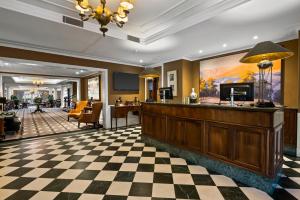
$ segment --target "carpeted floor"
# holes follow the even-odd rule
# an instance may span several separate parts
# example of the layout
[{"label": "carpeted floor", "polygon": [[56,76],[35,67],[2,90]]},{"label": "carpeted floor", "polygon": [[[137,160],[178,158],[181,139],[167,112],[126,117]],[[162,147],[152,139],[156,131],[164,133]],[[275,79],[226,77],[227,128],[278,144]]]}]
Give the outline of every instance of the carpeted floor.
[{"label": "carpeted floor", "polygon": [[65,132],[75,131],[79,130],[77,126],[76,120],[70,120],[70,122],[67,121],[67,113],[63,111],[59,108],[43,108],[43,110],[47,112],[41,113],[32,113],[36,108],[30,108],[26,109],[20,109],[15,111],[17,116],[19,117],[22,123],[20,132],[15,135],[7,135],[6,140],[25,138],[35,136],[46,135]]}]

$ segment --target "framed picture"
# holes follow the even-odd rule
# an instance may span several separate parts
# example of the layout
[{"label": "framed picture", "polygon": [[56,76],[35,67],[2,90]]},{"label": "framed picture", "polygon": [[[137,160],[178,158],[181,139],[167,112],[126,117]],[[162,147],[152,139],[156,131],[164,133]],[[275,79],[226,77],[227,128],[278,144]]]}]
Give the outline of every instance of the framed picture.
[{"label": "framed picture", "polygon": [[96,77],[88,79],[88,99],[94,98],[93,99],[99,100],[100,97],[99,92],[100,88],[99,90],[99,76]]},{"label": "framed picture", "polygon": [[173,91],[173,96],[177,96],[177,71],[175,70],[171,71],[168,71],[167,74],[167,85],[168,87],[172,87]]},{"label": "framed picture", "polygon": [[[245,83],[254,82],[255,90],[255,99],[257,99],[259,90],[258,86],[259,74],[259,70],[256,64],[248,64],[240,63],[239,60],[247,53],[239,53],[237,54],[221,57],[200,61],[200,83],[199,83],[201,102],[218,103],[220,100],[220,84],[227,83]],[[275,104],[280,104],[281,100],[281,86],[282,88],[281,79],[281,60],[273,61],[273,72],[272,74],[273,94],[272,98]],[[266,74],[266,76],[270,76],[270,74]],[[267,94],[267,91],[264,93]]]}]

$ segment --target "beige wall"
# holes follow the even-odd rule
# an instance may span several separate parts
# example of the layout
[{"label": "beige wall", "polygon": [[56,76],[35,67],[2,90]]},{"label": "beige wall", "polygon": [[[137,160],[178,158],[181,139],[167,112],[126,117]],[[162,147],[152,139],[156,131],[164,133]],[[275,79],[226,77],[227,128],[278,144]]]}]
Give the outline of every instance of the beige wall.
[{"label": "beige wall", "polygon": [[191,61],[183,60],[182,63],[182,90],[183,88],[182,95],[182,100],[186,97],[190,96],[191,90],[192,92],[193,84],[193,63]]},{"label": "beige wall", "polygon": [[145,99],[145,79],[141,78],[140,77],[139,84],[139,92],[135,92],[127,91],[129,92],[123,91],[114,91],[113,88],[113,72],[119,72],[134,73],[138,74],[144,69],[142,68],[138,68],[128,67],[123,66],[125,67],[113,68],[115,69],[109,69],[108,75],[109,95],[109,104],[114,104],[116,100],[120,97],[122,98],[123,102],[128,101],[133,101],[135,97],[138,97],[140,101],[144,101]]},{"label": "beige wall", "polygon": [[298,64],[299,57],[298,44],[298,40],[292,40],[290,41],[282,42],[281,45],[295,53],[293,54],[295,55],[289,58],[284,61],[283,78],[283,83],[284,101],[284,105],[290,107],[294,108],[298,108],[299,106],[299,62]]},{"label": "beige wall", "polygon": [[177,96],[174,96],[174,97],[173,101],[178,103],[181,102],[182,102],[183,89],[182,78],[182,73],[183,69],[182,68],[183,64],[183,60],[177,60],[179,61],[175,61],[167,63],[164,64],[164,87],[167,87],[167,72],[170,71],[176,70],[177,72]]},{"label": "beige wall", "polygon": [[[299,55],[300,48],[300,44],[298,39],[292,40],[279,43],[286,48],[287,48],[295,53],[295,55],[285,60],[283,66],[283,87],[284,105],[293,108],[299,108],[300,104],[300,79],[299,81],[300,73],[299,67],[300,53]],[[183,98],[190,95],[191,88],[195,88],[195,91],[199,94],[200,68],[200,60],[193,61],[181,60],[170,62],[164,64],[164,86],[167,86],[167,71],[177,70],[178,93],[177,97],[174,98],[174,102],[182,102]],[[233,52],[226,54],[203,59],[202,60],[215,58],[248,51],[247,49],[243,51]],[[299,33],[299,39],[300,37],[300,31]]]},{"label": "beige wall", "polygon": [[167,84],[167,72],[169,71],[176,70],[177,72],[177,97],[174,97],[174,102],[178,102],[179,103],[183,102],[184,98],[190,96],[190,94],[192,90],[192,88],[195,88],[196,92],[199,91],[199,65],[195,64],[191,61],[185,60],[180,60],[171,62],[164,64],[164,85],[166,88]]},{"label": "beige wall", "polygon": [[[117,92],[113,90],[112,81],[112,73],[115,71],[125,72],[132,73],[137,73],[142,72],[143,68],[135,66],[106,62],[80,58],[41,52],[15,48],[0,46],[0,57],[4,57],[20,59],[31,60],[55,63],[72,65],[108,69],[108,81],[109,89],[108,94],[109,104],[114,104],[115,98],[121,97],[124,101],[128,100],[132,101],[135,96],[139,97],[141,101],[144,101],[144,79],[140,79],[140,90],[138,93],[126,92]],[[86,99],[87,90],[85,92],[85,81],[81,80],[81,94],[83,94],[80,99]]]}]

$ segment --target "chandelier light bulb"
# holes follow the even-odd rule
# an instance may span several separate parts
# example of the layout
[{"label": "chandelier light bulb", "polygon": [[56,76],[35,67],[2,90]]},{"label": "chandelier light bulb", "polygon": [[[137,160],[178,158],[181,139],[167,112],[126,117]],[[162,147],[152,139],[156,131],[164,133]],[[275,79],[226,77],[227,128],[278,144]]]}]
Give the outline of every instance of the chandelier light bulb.
[{"label": "chandelier light bulb", "polygon": [[76,1],[76,3],[75,7],[79,12],[80,10],[80,13],[84,14],[84,12],[88,12],[89,10],[89,6],[88,8],[89,4],[88,0],[84,0],[80,2],[78,1]]},{"label": "chandelier light bulb", "polygon": [[133,4],[133,0],[121,0],[120,6],[121,5],[124,9],[128,10],[133,9],[134,5]]},{"label": "chandelier light bulb", "polygon": [[123,7],[119,7],[117,12],[119,17],[124,18],[126,17],[126,14]]},{"label": "chandelier light bulb", "polygon": [[128,22],[128,17],[125,17],[123,18],[118,15],[116,15],[116,20],[119,22],[125,23]]}]

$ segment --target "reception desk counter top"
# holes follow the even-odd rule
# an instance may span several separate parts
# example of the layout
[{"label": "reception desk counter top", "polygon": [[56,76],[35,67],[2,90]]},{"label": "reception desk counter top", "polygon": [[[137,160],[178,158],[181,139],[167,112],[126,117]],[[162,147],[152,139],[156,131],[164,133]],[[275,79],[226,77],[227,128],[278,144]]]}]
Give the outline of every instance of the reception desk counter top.
[{"label": "reception desk counter top", "polygon": [[230,106],[229,104],[225,104],[203,103],[187,104],[181,103],[175,103],[169,102],[165,103],[159,102],[155,102],[151,103],[145,103],[147,104],[151,104],[167,106],[172,106],[187,107],[191,107],[196,108],[194,107],[205,108],[226,109],[227,110],[240,110],[258,112],[275,112],[283,109],[283,107],[265,108],[257,107],[248,105],[234,106]]},{"label": "reception desk counter top", "polygon": [[282,134],[284,115],[283,109],[279,108],[234,107],[211,104],[184,104],[162,103],[142,103],[142,137],[146,143],[149,143],[191,161],[218,172],[236,179],[247,184],[272,193],[272,185],[276,179],[278,173],[281,169],[283,161],[283,134]]}]

